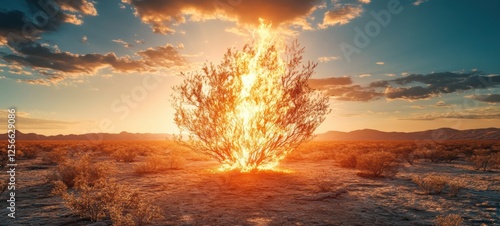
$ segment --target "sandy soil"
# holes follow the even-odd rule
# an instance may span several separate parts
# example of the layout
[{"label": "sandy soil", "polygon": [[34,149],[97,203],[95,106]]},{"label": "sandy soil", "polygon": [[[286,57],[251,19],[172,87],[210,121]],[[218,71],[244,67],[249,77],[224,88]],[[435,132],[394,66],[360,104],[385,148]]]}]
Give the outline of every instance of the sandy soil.
[{"label": "sandy soil", "polygon": [[[437,164],[424,161],[418,162],[413,166],[405,165],[394,178],[369,179],[357,176],[355,170],[342,168],[333,160],[289,162],[280,166],[291,172],[260,172],[243,174],[231,172],[215,173],[211,170],[217,168],[217,163],[210,161],[191,161],[182,169],[140,176],[134,173],[132,166],[144,160],[141,156],[136,163],[117,163],[118,171],[114,176],[119,182],[154,198],[154,203],[162,208],[165,218],[156,225],[433,225],[436,216],[442,214],[456,213],[464,217],[464,225],[500,225],[500,173],[476,171],[467,162],[457,161],[451,164]],[[17,171],[16,210],[16,219],[10,219],[6,216],[8,212],[4,201],[0,210],[0,225],[85,225],[93,223],[72,214],[65,206],[61,198],[49,195],[53,185],[45,182],[45,177],[55,166],[43,165],[40,158],[20,161]],[[460,177],[467,179],[467,188],[461,191],[457,197],[452,197],[448,194],[430,195],[423,194],[411,180],[413,175],[426,175],[433,172]],[[5,192],[0,195],[0,199],[6,201],[9,195]],[[110,157],[96,156],[95,161],[101,161]],[[104,221],[93,225],[105,225],[110,221]],[[5,179],[6,175],[2,173],[1,178]]]}]

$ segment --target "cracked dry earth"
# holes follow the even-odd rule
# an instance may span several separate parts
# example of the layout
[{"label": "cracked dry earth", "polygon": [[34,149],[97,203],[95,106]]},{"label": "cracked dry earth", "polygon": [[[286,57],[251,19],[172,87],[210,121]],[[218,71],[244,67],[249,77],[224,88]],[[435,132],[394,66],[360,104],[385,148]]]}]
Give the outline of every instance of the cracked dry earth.
[{"label": "cracked dry earth", "polygon": [[[406,164],[394,178],[369,179],[357,176],[355,170],[341,168],[336,162],[331,160],[286,162],[280,167],[291,172],[259,172],[242,174],[233,172],[213,173],[210,169],[217,168],[217,163],[212,161],[191,161],[182,169],[140,176],[134,173],[133,166],[144,160],[142,156],[134,163],[117,163],[117,172],[114,176],[120,183],[138,190],[154,199],[154,203],[162,208],[165,218],[155,225],[433,225],[437,215],[456,213],[463,217],[465,225],[500,225],[500,172],[473,171],[468,163],[458,161],[452,164],[437,164],[423,161],[411,166]],[[45,182],[45,177],[55,166],[42,165],[41,158],[30,160],[22,160],[18,163],[16,199],[16,219],[7,219],[6,201],[1,202],[3,206],[0,210],[0,225],[87,225],[93,223],[71,213],[60,198],[49,195],[53,185]],[[446,193],[435,195],[424,195],[410,179],[416,175],[425,175],[433,172],[437,172],[467,179],[467,186],[455,198]],[[95,161],[110,160],[107,156],[95,156]],[[9,194],[5,192],[0,195],[1,200],[7,200]],[[103,221],[93,225],[105,225],[110,221]],[[6,174],[1,174],[2,179],[7,179]]]}]

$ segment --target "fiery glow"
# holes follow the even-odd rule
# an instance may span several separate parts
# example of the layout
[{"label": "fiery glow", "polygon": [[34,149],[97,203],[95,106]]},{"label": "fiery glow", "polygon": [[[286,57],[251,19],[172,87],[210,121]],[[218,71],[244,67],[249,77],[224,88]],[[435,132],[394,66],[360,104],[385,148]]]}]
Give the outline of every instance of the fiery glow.
[{"label": "fiery glow", "polygon": [[220,171],[237,170],[244,172],[255,170],[275,170],[280,161],[300,144],[311,137],[313,132],[323,121],[328,111],[328,97],[322,95],[309,88],[308,80],[313,73],[316,64],[309,62],[303,66],[302,61],[303,49],[296,42],[287,46],[279,35],[271,30],[271,26],[261,21],[261,25],[255,32],[254,42],[239,51],[230,48],[219,65],[204,65],[202,73],[186,74],[183,83],[175,87],[173,106],[176,110],[175,121],[181,130],[187,130],[191,133],[188,142],[180,137],[178,141],[196,151],[209,155],[221,163]]},{"label": "fiery glow", "polygon": [[[275,105],[283,99],[284,92],[281,85],[281,78],[285,71],[285,64],[281,56],[284,52],[284,44],[280,38],[271,30],[271,25],[264,23],[261,19],[261,23],[255,33],[254,53],[244,52],[240,52],[234,63],[243,73],[234,84],[233,90],[240,90],[239,98],[235,101],[236,107],[233,115],[228,115],[231,122],[241,123],[243,129],[241,133],[233,143],[237,148],[232,150],[234,159],[227,159],[218,170],[224,171],[228,170],[239,169],[243,172],[250,171],[254,169],[263,170],[267,170],[274,169],[285,156],[287,152],[284,152],[280,155],[268,156],[269,161],[262,163],[259,160],[262,154],[267,155],[266,150],[260,150],[269,138],[267,134],[281,134],[285,132],[281,127],[271,123],[267,123],[264,128],[256,128],[260,123],[258,122],[267,109],[275,109]],[[262,63],[268,60],[272,61],[273,67],[263,66]],[[268,50],[276,47],[276,51],[270,51]],[[235,131],[227,130],[228,133],[232,133]],[[234,134],[227,134],[230,138]]]}]

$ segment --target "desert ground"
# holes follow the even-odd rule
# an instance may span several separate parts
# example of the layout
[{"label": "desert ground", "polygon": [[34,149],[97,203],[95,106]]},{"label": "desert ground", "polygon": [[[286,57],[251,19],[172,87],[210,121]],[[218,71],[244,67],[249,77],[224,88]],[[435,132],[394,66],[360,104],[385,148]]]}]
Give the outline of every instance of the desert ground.
[{"label": "desert ground", "polygon": [[[1,193],[0,225],[117,225],[106,212],[95,220],[69,207],[62,195],[54,194],[55,182],[62,178],[57,174],[69,159],[77,159],[84,154],[90,157],[92,164],[104,163],[114,166],[108,170],[107,183],[117,184],[144,197],[145,205],[135,209],[123,209],[123,216],[131,212],[144,217],[153,205],[158,207],[159,216],[152,217],[145,225],[429,225],[446,225],[446,221],[437,222],[438,216],[443,217],[455,214],[461,217],[463,225],[500,225],[500,171],[494,161],[484,168],[477,169],[477,162],[482,153],[489,152],[488,158],[496,158],[500,142],[454,142],[423,147],[414,146],[414,142],[310,142],[303,145],[284,160],[277,171],[261,171],[246,173],[216,171],[219,163],[204,156],[178,146],[171,141],[111,142],[95,145],[84,145],[82,141],[38,142],[25,142],[18,150],[16,174],[16,219],[7,218],[6,201],[9,197],[9,190]],[[359,155],[382,148],[394,152],[407,148],[411,154],[404,156],[396,154],[390,173],[374,176],[366,168],[351,166],[345,162],[348,154]],[[426,190],[424,185],[418,185],[416,178],[424,178],[431,175],[446,178],[443,186],[438,190]],[[438,160],[428,155],[432,148],[447,150],[455,155]],[[67,193],[78,197],[77,188],[68,188]],[[457,181],[458,192],[452,192],[451,181]],[[146,164],[154,159],[162,159],[153,167]],[[1,173],[2,182],[8,180],[8,174]],[[135,152],[130,156],[122,156],[129,152]],[[413,159],[405,161],[409,156]],[[421,153],[427,151],[427,156]]]}]

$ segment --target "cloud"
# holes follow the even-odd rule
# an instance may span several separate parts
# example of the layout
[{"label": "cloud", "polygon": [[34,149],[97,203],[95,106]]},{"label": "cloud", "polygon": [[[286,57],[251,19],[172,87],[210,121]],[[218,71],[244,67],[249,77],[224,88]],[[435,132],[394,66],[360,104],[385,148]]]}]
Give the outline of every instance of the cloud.
[{"label": "cloud", "polygon": [[394,77],[397,75],[393,73],[388,73],[390,74],[385,74],[385,75],[390,77]]},{"label": "cloud", "polygon": [[149,48],[146,50],[137,52],[137,55],[141,56],[144,60],[146,65],[152,67],[166,67],[181,66],[185,64],[185,59],[178,53],[176,48],[169,44],[154,48]]},{"label": "cloud", "polygon": [[324,57],[320,57],[319,56],[318,61],[322,63],[324,62],[327,62],[339,60],[341,59],[340,56],[322,56]]},{"label": "cloud", "polygon": [[384,93],[387,99],[401,99],[410,100],[427,99],[434,96],[432,92],[430,90],[420,86],[414,86],[416,87],[402,88],[397,88],[387,87],[387,88]]},{"label": "cloud", "polygon": [[382,62],[380,61],[375,63],[378,65],[384,65],[385,63],[386,62]]},{"label": "cloud", "polygon": [[445,72],[426,74],[410,74],[405,77],[388,80],[378,81],[370,83],[368,87],[377,88],[385,88],[384,93],[388,99],[404,99],[408,100],[427,99],[442,94],[453,93],[453,92],[492,87],[500,85],[500,75],[484,75],[477,71],[464,73]]},{"label": "cloud", "polygon": [[500,103],[500,94],[492,94],[488,95],[475,95],[469,98],[471,98],[480,101],[490,103]]},{"label": "cloud", "polygon": [[365,87],[362,87],[358,85],[353,85],[351,86],[333,87],[327,90],[327,94],[337,100],[348,101],[361,101],[365,102],[370,101],[377,99],[378,99],[383,96],[383,93],[377,92],[377,91],[373,89],[369,89]]},{"label": "cloud", "polygon": [[81,40],[82,43],[86,44],[88,41],[88,40],[87,36],[83,36]]},{"label": "cloud", "polygon": [[176,66],[181,66],[186,63],[185,59],[178,53],[176,48],[169,44],[136,52],[140,59],[133,59],[129,56],[119,57],[112,52],[104,54],[93,53],[91,54],[77,54],[61,51],[55,47],[35,42],[21,44],[17,47],[12,54],[6,54],[0,55],[0,59],[12,65],[15,65],[32,68],[42,79],[19,80],[28,83],[46,85],[57,83],[73,75],[83,74],[84,75],[91,75],[103,68],[110,68],[116,72],[136,72],[155,71],[164,68],[170,68]]},{"label": "cloud", "polygon": [[330,78],[313,79],[309,79],[308,82],[309,86],[314,89],[328,89],[329,87],[336,86],[348,85],[352,84],[352,81],[350,77],[328,77]]},{"label": "cloud", "polygon": [[323,23],[318,26],[321,28],[326,28],[330,26],[341,25],[347,24],[348,23],[352,20],[360,16],[363,11],[362,5],[352,5],[348,4],[344,5],[337,6],[333,9],[329,11],[328,11],[324,14]]},{"label": "cloud", "polygon": [[412,4],[416,6],[418,6],[423,3],[427,2],[429,0],[417,0],[412,3]]},{"label": "cloud", "polygon": [[364,4],[368,4],[372,1],[370,0],[358,0],[359,2]]},{"label": "cloud", "polygon": [[[63,121],[59,120],[43,119],[31,117],[28,113],[24,112],[17,112],[16,115],[17,122],[16,127],[21,131],[36,129],[44,130],[47,129],[65,129],[73,127],[76,125],[80,124],[80,122],[72,121]],[[8,110],[0,110],[0,118],[7,118]],[[7,126],[7,121],[5,120],[0,121],[0,126]]]},{"label": "cloud", "polygon": [[134,47],[133,46],[133,45],[124,41],[120,39],[115,39],[117,40],[113,40],[111,41],[122,45],[126,48]]},{"label": "cloud", "polygon": [[450,104],[446,104],[446,102],[441,100],[441,101],[436,102],[433,106],[436,107],[450,107]]},{"label": "cloud", "polygon": [[403,118],[400,120],[426,120],[449,119],[491,119],[500,120],[500,114],[497,108],[486,107],[484,108],[474,108],[457,111],[452,110],[444,112],[434,112],[416,115],[412,117],[408,118]]},{"label": "cloud", "polygon": [[352,81],[350,77],[329,77],[331,78],[317,79],[309,79],[308,83],[311,88],[325,91],[327,95],[328,95],[337,100],[348,101],[369,101],[383,96],[383,94],[379,93],[372,89],[362,87],[358,85],[352,85]]},{"label": "cloud", "polygon": [[[81,19],[83,15],[92,16],[96,16],[97,12],[93,2],[85,0],[70,0],[72,1],[62,0],[52,1],[48,2],[35,0],[25,0],[24,9],[20,10],[10,10],[0,11],[0,45],[8,45],[12,46],[20,42],[31,41],[39,37],[43,33],[57,30],[62,24],[67,23],[78,25],[84,23]],[[46,19],[43,23],[38,18],[44,15]],[[53,11],[54,8],[62,10],[57,11]]]},{"label": "cloud", "polygon": [[175,32],[175,26],[190,21],[201,21],[213,19],[217,19],[236,22],[240,25],[258,25],[260,17],[277,25],[283,24],[294,25],[304,28],[310,27],[310,25],[306,20],[318,6],[321,0],[303,1],[277,0],[271,1],[265,0],[217,1],[194,0],[190,1],[178,0],[167,0],[163,1],[153,0],[121,0],[133,6],[135,13],[144,23],[149,24],[154,32],[159,33],[166,34]]},{"label": "cloud", "polygon": [[363,77],[369,77],[372,75],[370,74],[361,74],[358,76],[362,78]]},{"label": "cloud", "polygon": [[[411,101],[433,98],[442,94],[457,92],[475,89],[483,89],[493,87],[500,85],[500,75],[485,75],[478,71],[468,72],[469,73],[446,72],[426,74],[410,74],[405,77],[376,81],[372,82],[367,86],[354,85],[349,77],[344,77],[338,78],[334,77],[326,79],[311,79],[310,86],[316,89],[324,90],[331,96],[338,100],[355,101],[370,101],[379,99],[384,97],[389,100],[399,99]],[[498,95],[495,94],[490,97],[479,97],[474,98],[489,102],[493,102],[499,99]],[[441,101],[436,103],[435,107],[446,107],[451,106]],[[358,77],[366,77],[371,76],[368,74],[362,74]],[[390,74],[391,78],[396,74]]]},{"label": "cloud", "polygon": [[89,15],[96,16],[97,12],[92,1],[84,0],[57,0],[56,2],[58,3],[61,8],[61,9],[72,12],[80,12],[85,15]]}]

